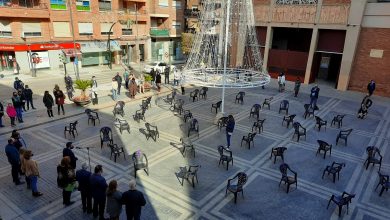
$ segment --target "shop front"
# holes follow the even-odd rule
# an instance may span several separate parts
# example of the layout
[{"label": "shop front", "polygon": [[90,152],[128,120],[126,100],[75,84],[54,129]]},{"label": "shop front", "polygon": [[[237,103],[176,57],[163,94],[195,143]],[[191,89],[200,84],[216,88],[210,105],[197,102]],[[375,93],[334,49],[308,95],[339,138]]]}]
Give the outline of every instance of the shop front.
[{"label": "shop front", "polygon": [[110,58],[112,63],[119,64],[119,59],[120,59],[119,55],[121,50],[120,46],[117,41],[110,41],[110,46],[111,56],[109,50],[108,52],[107,42],[94,41],[92,42],[78,42],[81,46],[81,51],[83,55],[81,62],[82,67],[98,65],[108,65]]}]

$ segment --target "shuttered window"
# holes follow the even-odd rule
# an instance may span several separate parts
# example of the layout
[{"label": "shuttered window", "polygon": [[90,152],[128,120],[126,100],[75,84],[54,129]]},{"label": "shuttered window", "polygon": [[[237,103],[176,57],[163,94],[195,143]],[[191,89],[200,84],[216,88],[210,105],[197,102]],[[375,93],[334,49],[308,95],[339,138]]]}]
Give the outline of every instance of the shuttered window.
[{"label": "shuttered window", "polygon": [[42,36],[41,30],[41,26],[40,23],[23,23],[22,25],[23,33],[24,37],[37,37]]},{"label": "shuttered window", "polygon": [[10,23],[9,21],[0,20],[0,37],[12,37],[12,35]]},{"label": "shuttered window", "polygon": [[53,22],[53,26],[54,34],[55,37],[71,37],[71,34],[70,29],[69,22]]},{"label": "shuttered window", "polygon": [[93,24],[91,23],[78,23],[79,33],[79,35],[84,36],[93,35]]},{"label": "shuttered window", "polygon": [[109,32],[111,27],[112,23],[101,23],[101,35],[104,35],[113,34],[113,29],[111,29],[111,32]]}]

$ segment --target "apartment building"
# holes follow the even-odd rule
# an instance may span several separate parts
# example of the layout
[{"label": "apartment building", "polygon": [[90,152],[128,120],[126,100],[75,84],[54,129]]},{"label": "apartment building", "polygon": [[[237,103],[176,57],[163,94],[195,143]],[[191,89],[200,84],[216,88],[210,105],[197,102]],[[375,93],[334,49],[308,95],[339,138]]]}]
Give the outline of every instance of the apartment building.
[{"label": "apartment building", "polygon": [[[34,68],[48,68],[55,69],[64,67],[60,59],[60,54],[64,53],[71,62],[67,66],[72,69],[75,60],[80,69],[92,65],[108,65],[110,58],[115,65],[124,62],[138,62],[154,60],[176,60],[181,58],[180,47],[180,34],[183,27],[183,13],[181,7],[183,1],[161,0],[78,0],[0,0],[0,70],[18,70],[22,72],[29,72],[32,65],[31,54],[39,55],[40,61]],[[163,47],[156,46],[155,42],[162,43]],[[158,53],[154,52],[158,47]],[[169,56],[159,56],[162,54]]]}]

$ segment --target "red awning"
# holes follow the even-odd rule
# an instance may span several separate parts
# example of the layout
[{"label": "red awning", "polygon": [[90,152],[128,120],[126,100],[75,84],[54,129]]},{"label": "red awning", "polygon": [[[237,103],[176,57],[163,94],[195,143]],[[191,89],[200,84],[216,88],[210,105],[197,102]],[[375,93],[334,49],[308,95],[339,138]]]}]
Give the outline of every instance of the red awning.
[{"label": "red awning", "polygon": [[19,44],[15,45],[9,44],[0,44],[0,51],[27,51],[31,50],[32,51],[51,50],[69,49],[73,49],[76,45],[76,49],[79,50],[80,50],[80,44],[76,43],[75,45],[73,43],[45,43],[43,44],[29,44],[31,45],[23,44]]}]

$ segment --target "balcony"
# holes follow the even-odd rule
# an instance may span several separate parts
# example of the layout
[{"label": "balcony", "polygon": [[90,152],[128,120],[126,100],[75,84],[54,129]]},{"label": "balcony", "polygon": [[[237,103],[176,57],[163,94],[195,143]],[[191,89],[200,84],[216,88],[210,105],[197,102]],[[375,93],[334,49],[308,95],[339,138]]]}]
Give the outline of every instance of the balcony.
[{"label": "balcony", "polygon": [[153,37],[169,37],[169,29],[161,29],[151,28],[150,31],[150,36]]},{"label": "balcony", "polygon": [[40,3],[36,5],[33,5],[23,6],[19,4],[15,4],[10,2],[6,3],[8,4],[0,5],[0,17],[24,18],[49,18],[49,11],[47,5],[44,3]]},{"label": "balcony", "polygon": [[147,22],[149,19],[149,17],[146,10],[138,10],[138,12],[134,11],[135,10],[126,9],[122,9],[119,14],[118,17],[119,20],[123,20],[125,21],[130,20],[134,21],[136,20],[144,22]]}]

